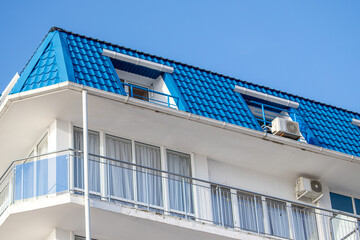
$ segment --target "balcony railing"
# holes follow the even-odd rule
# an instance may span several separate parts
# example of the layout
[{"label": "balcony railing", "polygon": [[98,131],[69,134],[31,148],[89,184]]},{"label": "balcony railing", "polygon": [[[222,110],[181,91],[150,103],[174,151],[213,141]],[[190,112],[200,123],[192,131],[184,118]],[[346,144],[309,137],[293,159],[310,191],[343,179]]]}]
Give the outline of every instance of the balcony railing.
[{"label": "balcony railing", "polygon": [[142,87],[131,84],[125,83],[121,83],[124,85],[126,93],[131,97],[150,102],[160,105],[165,106],[172,108],[176,108],[178,107],[179,99],[178,97],[167,94]]},{"label": "balcony railing", "polygon": [[[206,222],[224,227],[252,232],[256,234],[299,240],[316,239],[354,239],[359,240],[359,221],[355,216],[313,207],[250,192],[216,183],[159,170],[97,155],[91,155],[89,166],[89,184],[91,197],[103,200],[159,213],[201,222]],[[64,193],[75,193],[79,195],[83,194],[83,161],[81,151],[67,150],[14,161],[0,179],[0,216],[12,204],[49,195],[54,195]]]}]

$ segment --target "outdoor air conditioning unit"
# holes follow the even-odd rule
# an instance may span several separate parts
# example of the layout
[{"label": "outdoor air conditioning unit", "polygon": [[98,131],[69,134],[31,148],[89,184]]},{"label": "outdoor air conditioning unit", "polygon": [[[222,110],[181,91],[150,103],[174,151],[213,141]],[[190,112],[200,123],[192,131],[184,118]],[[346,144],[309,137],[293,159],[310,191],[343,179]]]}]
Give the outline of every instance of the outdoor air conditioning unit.
[{"label": "outdoor air conditioning unit", "polygon": [[296,195],[297,199],[310,199],[314,203],[316,202],[324,195],[322,191],[322,186],[320,182],[319,181],[304,177],[301,177],[297,179],[296,184]]},{"label": "outdoor air conditioning unit", "polygon": [[274,135],[282,136],[296,140],[297,140],[301,137],[299,128],[299,124],[296,122],[292,121],[288,119],[276,117],[272,122],[272,126],[271,130]]}]

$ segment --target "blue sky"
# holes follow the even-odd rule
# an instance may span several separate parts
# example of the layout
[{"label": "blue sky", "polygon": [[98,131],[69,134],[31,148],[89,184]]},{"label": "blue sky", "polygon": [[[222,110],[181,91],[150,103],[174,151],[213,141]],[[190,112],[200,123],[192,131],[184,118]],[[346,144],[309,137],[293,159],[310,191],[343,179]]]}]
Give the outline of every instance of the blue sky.
[{"label": "blue sky", "polygon": [[360,9],[360,0],[336,1],[328,0],[324,1],[254,0],[225,0],[221,1],[203,0],[194,0],[110,1],[106,0],[96,1],[12,1],[0,0],[0,92],[4,89],[15,73],[21,71],[51,27],[56,26],[78,33],[153,54],[183,62],[244,80],[256,83],[354,111],[360,112]]}]

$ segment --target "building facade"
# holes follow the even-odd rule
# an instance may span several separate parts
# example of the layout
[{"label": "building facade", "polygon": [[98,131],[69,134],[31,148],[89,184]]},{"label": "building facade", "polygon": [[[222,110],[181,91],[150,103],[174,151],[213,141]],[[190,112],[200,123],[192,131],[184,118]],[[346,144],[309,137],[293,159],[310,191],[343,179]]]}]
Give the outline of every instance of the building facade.
[{"label": "building facade", "polygon": [[16,74],[2,94],[0,101],[0,170],[2,174],[0,185],[0,239],[54,240],[83,239],[85,234],[84,211],[84,184],[82,92],[86,91],[88,96],[90,217],[92,237],[99,240],[175,239],[359,239],[360,197],[360,114],[181,63],[144,53],[53,27],[49,32],[21,73]]}]

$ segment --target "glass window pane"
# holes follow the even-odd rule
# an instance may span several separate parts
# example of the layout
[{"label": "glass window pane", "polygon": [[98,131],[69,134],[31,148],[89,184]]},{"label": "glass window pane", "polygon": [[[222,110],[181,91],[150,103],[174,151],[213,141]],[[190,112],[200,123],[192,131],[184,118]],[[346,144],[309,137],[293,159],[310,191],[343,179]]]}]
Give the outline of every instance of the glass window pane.
[{"label": "glass window pane", "polygon": [[360,215],[360,199],[355,199],[357,198],[354,199],[355,203],[356,214],[359,215]]},{"label": "glass window pane", "polygon": [[[157,206],[163,206],[162,193],[162,180],[161,173],[151,170],[145,168],[137,167],[137,191],[138,201],[142,202],[146,204]],[[145,144],[140,143],[136,142],[135,145],[135,149],[136,163],[139,165],[144,166],[155,169],[161,169],[160,148]]]},{"label": "glass window pane", "polygon": [[264,233],[264,224],[262,202],[261,197],[256,197],[255,199],[255,196],[251,194],[240,192],[238,192],[237,195],[238,199],[238,203],[240,223],[240,228],[243,229],[256,232]]},{"label": "glass window pane", "polygon": [[268,211],[270,234],[273,235],[281,237],[289,238],[290,236],[288,219],[287,208],[286,203],[270,199],[266,199]]},{"label": "glass window pane", "polygon": [[[100,193],[100,165],[98,157],[89,156],[89,190],[92,192]],[[84,177],[83,172],[84,174],[83,158],[82,154],[76,154],[74,161],[74,172],[75,170],[74,179],[74,186],[77,188],[83,189],[84,185],[83,180]],[[89,131],[88,137],[89,153],[99,155],[100,151],[100,144],[99,133],[93,131]],[[81,128],[74,128],[74,148],[78,150],[83,151],[83,132]]]},{"label": "glass window pane", "polygon": [[346,196],[330,192],[330,196],[332,208],[338,210],[350,213],[353,213],[353,209],[352,200],[351,198]]},{"label": "glass window pane", "polygon": [[[109,189],[111,197],[120,200],[127,199],[132,200],[134,199],[133,180],[133,172],[132,166],[127,164],[115,161],[109,161],[109,177],[110,183]],[[131,141],[129,140],[107,135],[106,138],[106,152],[108,157],[122,161],[127,162],[131,162],[132,158],[132,150]]]},{"label": "glass window pane", "polygon": [[316,220],[315,213],[314,209],[305,208],[300,206],[293,205],[292,208],[292,213],[294,228],[295,239],[300,240],[307,240],[309,239],[314,240],[318,239],[317,223]]},{"label": "glass window pane", "polygon": [[213,220],[215,224],[224,225],[222,226],[229,227],[234,227],[233,222],[232,206],[230,189],[217,186],[213,185],[211,186],[212,204]]},{"label": "glass window pane", "polygon": [[[190,179],[171,175],[169,175],[169,193],[170,209],[173,210],[182,212],[193,213],[192,188],[192,183]],[[167,150],[167,157],[168,171],[174,173],[178,174],[182,176],[186,176],[191,177],[191,172],[190,155],[176,152],[175,151]]]}]

